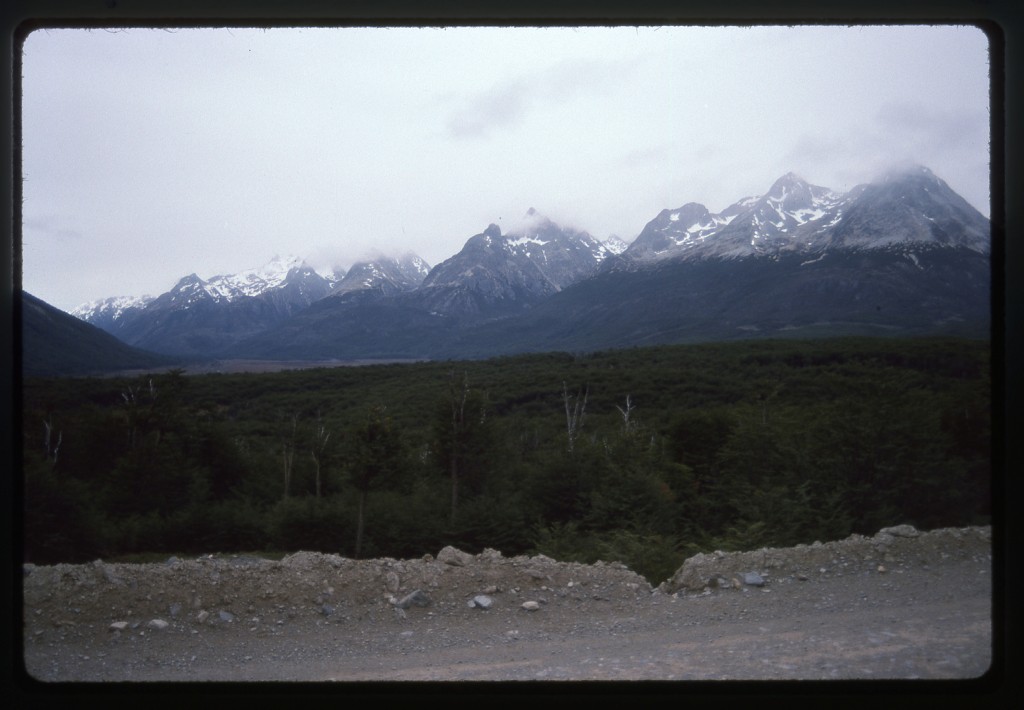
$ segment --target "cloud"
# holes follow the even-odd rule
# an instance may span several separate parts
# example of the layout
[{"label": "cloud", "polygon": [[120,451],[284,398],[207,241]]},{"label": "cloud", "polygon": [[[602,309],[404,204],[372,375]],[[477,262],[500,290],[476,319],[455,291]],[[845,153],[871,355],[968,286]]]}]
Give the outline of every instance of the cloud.
[{"label": "cloud", "polygon": [[486,136],[496,130],[515,127],[524,123],[532,113],[541,107],[562,104],[586,95],[599,95],[609,90],[611,84],[623,82],[636,72],[636,62],[606,62],[591,60],[566,60],[540,71],[499,83],[482,92],[467,96],[463,105],[451,114],[446,124],[448,135],[454,138],[473,138]]},{"label": "cloud", "polygon": [[[873,179],[897,162],[911,162],[927,166],[953,185],[962,172],[983,170],[988,156],[988,133],[984,107],[976,108],[948,109],[912,101],[899,100],[883,103],[863,123],[849,126],[840,132],[831,127],[805,131],[796,137],[782,157],[786,169],[793,170],[813,181],[812,175],[819,174],[823,185],[845,191],[857,183]],[[981,209],[988,199],[980,193],[963,195]]]},{"label": "cloud", "polygon": [[925,106],[918,102],[896,101],[886,103],[879,107],[875,117],[876,123],[881,132],[904,141],[911,141],[924,145],[942,146],[946,150],[954,150],[964,147],[973,147],[979,139],[988,138],[979,131],[979,127],[984,127],[986,123],[979,114],[979,109],[957,111]]},{"label": "cloud", "polygon": [[452,115],[447,122],[447,128],[449,135],[455,138],[471,138],[483,136],[498,128],[513,126],[522,122],[532,98],[527,83],[520,81],[514,81],[498,85],[486,92],[470,98],[467,104]]},{"label": "cloud", "polygon": [[51,237],[57,242],[65,243],[82,241],[83,237],[82,232],[76,229],[71,229],[58,225],[59,218],[53,215],[45,215],[32,218],[26,218],[23,222],[23,235],[27,238],[37,236],[46,238]]}]

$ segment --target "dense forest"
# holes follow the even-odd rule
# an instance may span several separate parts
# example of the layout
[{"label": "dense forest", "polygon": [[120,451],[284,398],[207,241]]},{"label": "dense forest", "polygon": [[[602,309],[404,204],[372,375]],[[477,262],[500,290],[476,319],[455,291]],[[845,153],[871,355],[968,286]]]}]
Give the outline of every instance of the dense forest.
[{"label": "dense forest", "polygon": [[180,370],[130,378],[33,378],[22,381],[23,537],[26,561],[45,563],[215,552],[325,551],[352,557],[419,557],[450,544],[474,553],[488,547],[510,554],[540,552],[564,561],[620,560],[658,584],[694,552],[797,544],[873,533],[885,525],[909,523],[921,528],[988,523],[991,501],[991,386],[988,342],[953,339],[880,339],[854,338],[649,347],[583,354],[554,353],[482,360],[341,367],[262,374],[189,375]]}]

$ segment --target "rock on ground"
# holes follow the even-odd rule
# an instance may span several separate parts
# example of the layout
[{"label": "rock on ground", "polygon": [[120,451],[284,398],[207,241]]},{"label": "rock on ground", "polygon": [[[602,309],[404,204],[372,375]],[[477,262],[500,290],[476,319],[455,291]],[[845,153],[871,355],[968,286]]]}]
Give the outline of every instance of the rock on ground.
[{"label": "rock on ground", "polygon": [[25,565],[23,575],[24,661],[28,676],[44,682],[126,680],[495,680],[845,678],[958,678],[984,675],[992,659],[991,532],[987,527],[919,531],[900,525],[869,537],[854,535],[845,540],[734,553],[710,552],[686,559],[670,579],[655,587],[620,563],[568,564],[541,555],[506,557],[490,548],[475,556],[452,548],[418,559],[353,560],[330,554],[299,552],[277,561],[234,555],[209,555],[154,564]]}]

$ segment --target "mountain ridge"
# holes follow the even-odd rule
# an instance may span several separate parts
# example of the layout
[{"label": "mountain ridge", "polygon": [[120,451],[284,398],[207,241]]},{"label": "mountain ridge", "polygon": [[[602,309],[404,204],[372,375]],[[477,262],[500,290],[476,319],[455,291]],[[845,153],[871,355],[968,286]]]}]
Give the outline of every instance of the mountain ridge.
[{"label": "mountain ridge", "polygon": [[[215,357],[455,357],[461,354],[501,354],[524,349],[575,349],[692,340],[851,330],[909,332],[950,331],[984,334],[988,329],[990,226],[987,220],[926,167],[912,164],[842,193],[808,183],[792,171],[778,178],[764,194],[744,197],[716,214],[695,201],[660,211],[628,246],[618,240],[600,241],[584,231],[561,227],[531,208],[505,235],[495,223],[467,239],[459,252],[431,268],[410,256],[403,271],[397,260],[356,263],[325,295],[276,304],[265,297],[217,301],[217,291],[193,274],[184,278],[170,291],[137,307],[129,301],[119,303],[135,325],[117,333],[129,343],[164,352]],[[245,286],[269,279],[251,271],[221,282]],[[282,259],[290,276],[313,272]],[[736,279],[759,284],[759,294],[729,282]],[[786,318],[770,315],[783,304],[792,312]],[[832,302],[834,318],[817,306]],[[744,307],[752,322],[741,323]]]}]

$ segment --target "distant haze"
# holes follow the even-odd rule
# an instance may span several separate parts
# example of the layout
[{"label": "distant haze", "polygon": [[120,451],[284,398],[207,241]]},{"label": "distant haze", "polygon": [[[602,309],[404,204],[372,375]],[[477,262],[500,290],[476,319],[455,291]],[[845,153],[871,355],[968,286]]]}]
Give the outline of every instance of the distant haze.
[{"label": "distant haze", "polygon": [[48,29],[33,32],[23,45],[23,288],[62,310],[106,296],[159,294],[193,271],[205,278],[259,266],[277,255],[298,255],[315,266],[348,265],[376,250],[393,255],[412,250],[435,266],[492,223],[509,232],[531,207],[561,225],[631,241],[660,210],[696,201],[717,212],[744,196],[764,193],[775,179],[791,170],[812,183],[844,192],[900,161],[926,165],[987,217],[989,213],[989,113],[988,37],[976,26],[926,26],[503,28]]}]

